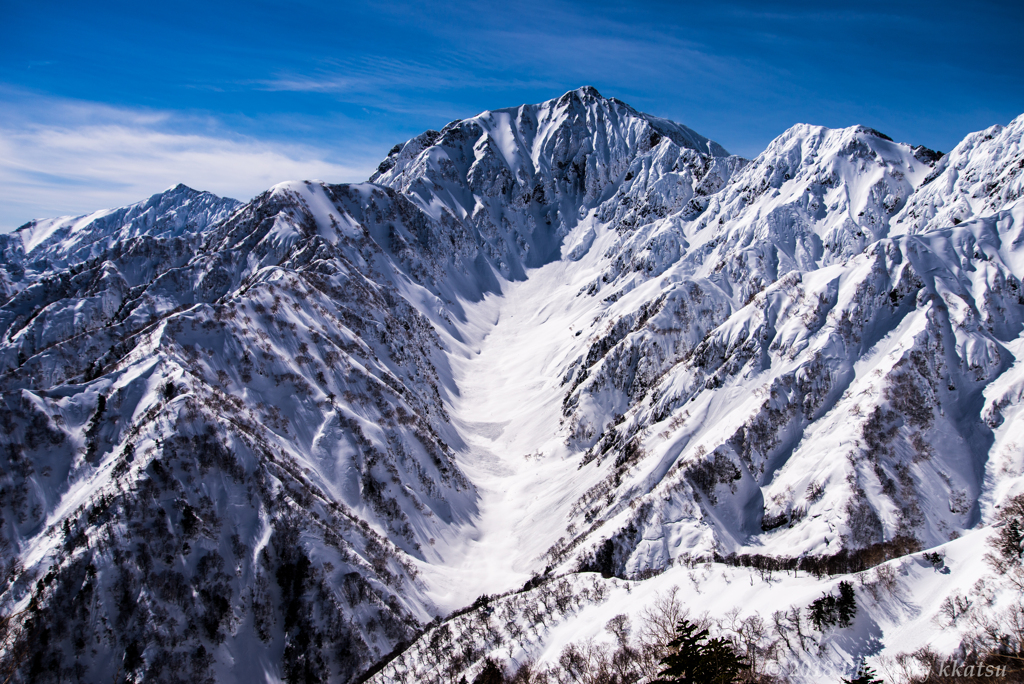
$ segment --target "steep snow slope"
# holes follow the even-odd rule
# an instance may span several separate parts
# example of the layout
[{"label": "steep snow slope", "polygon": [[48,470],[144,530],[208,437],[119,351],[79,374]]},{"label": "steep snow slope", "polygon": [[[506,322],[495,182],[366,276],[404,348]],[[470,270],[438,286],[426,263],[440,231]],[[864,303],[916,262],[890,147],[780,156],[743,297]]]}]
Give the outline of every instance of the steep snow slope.
[{"label": "steep snow slope", "polygon": [[226,217],[242,204],[237,201],[194,190],[180,184],[139,203],[119,209],[99,211],[86,216],[32,221],[14,232],[20,238],[26,255],[37,261],[42,258],[48,259],[57,267],[98,254],[113,245],[144,234],[153,237],[169,237],[191,232],[198,232]]},{"label": "steep snow slope", "polygon": [[180,184],[142,202],[123,208],[98,211],[85,216],[35,220],[0,238],[0,263],[3,267],[5,294],[9,296],[42,273],[67,268],[97,256],[114,246],[139,237],[179,237],[197,233],[230,215],[242,203],[229,198],[221,198],[206,192],[199,192]]},{"label": "steep snow slope", "polygon": [[[466,352],[452,356],[460,393],[450,412],[479,445],[473,459],[483,461],[496,491],[493,521],[474,524],[473,558],[503,559],[511,573],[502,587],[490,572],[489,587],[507,589],[547,563],[573,568],[579,551],[606,537],[616,542],[612,569],[629,577],[693,555],[750,551],[777,555],[826,554],[844,546],[861,547],[905,536],[931,547],[977,524],[995,408],[982,412],[982,391],[1016,358],[1004,345],[1016,341],[1023,325],[1016,265],[1020,263],[1020,209],[923,238],[882,241],[850,262],[779,281],[742,307],[707,280],[668,277],[636,284],[622,298],[611,302],[576,294],[601,270],[601,255],[617,235],[605,229],[586,258],[541,266],[524,282],[503,283],[503,294],[467,306]],[[463,592],[451,607],[467,603],[482,589],[476,569],[466,577],[450,574],[451,562],[443,570]],[[977,247],[986,256],[978,268],[972,262]],[[537,552],[542,544],[552,544],[544,561]],[[991,326],[966,322],[974,314]],[[982,302],[971,315],[968,300]],[[648,310],[630,311],[637,300]]]},{"label": "steep snow slope", "polygon": [[395,198],[372,186],[348,188],[295,183],[279,185],[202,235],[208,246],[198,249],[181,237],[149,237],[119,245],[79,268],[40,280],[5,305],[4,529],[27,571],[10,558],[7,598],[24,606],[32,595],[42,605],[26,637],[50,643],[28,666],[35,678],[58,677],[71,666],[91,677],[117,670],[121,658],[161,680],[353,677],[433,613],[409,559],[427,554],[435,528],[452,524],[473,510],[472,486],[450,458],[460,439],[446,421],[433,359],[444,364],[432,326],[396,293],[401,287],[377,244],[344,215],[344,198],[360,197],[393,207]]},{"label": "steep snow slope", "polygon": [[[545,103],[484,113],[471,119],[452,122],[440,132],[429,131],[394,149],[371,180],[401,192],[441,227],[429,226],[429,239],[422,235],[420,244],[452,254],[443,263],[457,272],[474,275],[484,288],[493,287],[492,271],[514,281],[525,277],[525,270],[558,259],[563,239],[589,211],[610,197],[621,183],[633,178],[645,167],[656,167],[643,173],[647,189],[634,212],[640,217],[665,215],[669,206],[686,202],[693,194],[720,186],[739,162],[721,162],[727,153],[720,146],[677,124],[639,113],[624,103],[604,98],[587,86]],[[450,269],[437,268],[431,275],[451,280]],[[710,167],[717,172],[702,186],[698,186]],[[650,175],[657,176],[670,191],[665,193]]]},{"label": "steep snow slope", "polygon": [[[282,183],[244,206],[179,187],[132,207],[81,219],[34,223],[4,242],[6,261],[26,270],[0,310],[2,521],[6,606],[31,609],[20,643],[46,643],[21,665],[22,679],[109,678],[118,670],[161,681],[352,680],[434,617],[547,574],[589,588],[593,573],[646,580],[641,596],[690,580],[694,563],[746,554],[814,559],[842,553],[878,560],[964,536],[978,553],[996,507],[1022,489],[1021,425],[1024,213],[1015,188],[1020,124],[970,137],[947,157],[894,142],[872,129],[794,126],[750,163],[689,130],[583,88],[546,103],[484,113],[398,145],[367,184]],[[853,632],[837,634],[838,660],[823,660],[825,672],[844,674],[861,655],[917,644],[881,602]],[[568,640],[590,636],[594,619],[580,603],[557,629],[538,628],[520,655],[551,660]],[[795,576],[790,599],[764,598],[763,610],[786,610],[832,584]],[[961,581],[914,574],[906,583],[923,617],[936,614],[931,585]],[[630,593],[614,581],[608,611],[636,613]],[[462,638],[470,674],[494,645]],[[725,586],[716,586],[692,608],[725,613]],[[958,223],[940,218],[958,201],[971,208]],[[789,664],[817,655],[794,651]]]},{"label": "steep snow slope", "polygon": [[937,164],[913,198],[893,220],[893,227],[903,232],[912,233],[955,225],[976,216],[990,215],[1021,197],[1024,180],[1024,147],[1021,140],[1024,129],[1024,116],[1015,118],[1007,127],[996,125],[968,136]]},{"label": "steep snow slope", "polygon": [[[633,573],[697,548],[727,552],[749,547],[775,553],[825,553],[833,542],[860,546],[909,535],[930,546],[978,522],[977,502],[992,435],[981,414],[983,387],[1003,373],[1013,357],[1005,348],[1021,331],[1018,224],[1010,208],[955,232],[937,232],[921,239],[884,240],[889,218],[927,175],[912,150],[859,127],[840,131],[795,126],[713,197],[706,214],[688,220],[684,211],[630,235],[604,255],[614,264],[579,295],[604,298],[601,331],[572,365],[564,407],[572,443],[587,450],[582,462],[605,471],[603,483],[579,501],[577,530],[597,519],[618,528],[616,566]],[[576,549],[583,540],[568,536],[564,544]]]}]

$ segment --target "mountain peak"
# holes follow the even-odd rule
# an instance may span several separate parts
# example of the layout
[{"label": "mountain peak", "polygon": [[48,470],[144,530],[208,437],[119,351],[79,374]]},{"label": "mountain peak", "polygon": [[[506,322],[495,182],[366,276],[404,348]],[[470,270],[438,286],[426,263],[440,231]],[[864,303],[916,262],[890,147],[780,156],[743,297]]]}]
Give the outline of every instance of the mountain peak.
[{"label": "mountain peak", "polygon": [[[1006,126],[996,125],[968,135],[946,155],[941,155],[933,162],[934,167],[922,183],[919,191],[894,220],[902,232],[915,233],[959,224],[977,217],[992,214],[1014,202],[1024,195],[1024,115],[1016,118]],[[918,158],[935,158],[936,153],[922,155],[918,153]]]},{"label": "mountain peak", "polygon": [[889,136],[875,129],[861,125],[856,125],[852,127],[856,132],[875,137],[891,142],[895,141]]},{"label": "mountain peak", "polygon": [[195,232],[224,218],[242,204],[235,199],[223,198],[179,183],[140,202],[123,207],[98,211],[85,215],[33,220],[18,228],[15,233],[20,239],[24,255],[31,255],[32,261],[44,268],[55,266],[68,266],[100,252],[115,243],[143,235],[169,236]]},{"label": "mountain peak", "polygon": [[602,96],[596,88],[592,86],[586,85],[581,87],[568,91],[556,100],[560,106],[566,104],[573,99],[577,99],[584,102],[597,101],[611,101]]},{"label": "mountain peak", "polygon": [[[559,258],[563,238],[591,211],[610,199],[626,180],[629,169],[656,166],[658,177],[682,166],[693,171],[671,184],[673,199],[684,203],[692,196],[713,158],[729,156],[725,148],[679,123],[642,113],[619,100],[604,98],[593,86],[583,86],[541,103],[486,111],[476,116],[447,124],[441,131],[429,130],[392,149],[369,180],[403,194],[435,219],[447,214],[461,222],[485,257],[505,278],[520,279],[525,270]],[[659,217],[670,208],[659,206],[643,216]],[[474,261],[482,254],[467,252],[463,260]]]},{"label": "mountain peak", "polygon": [[[528,140],[541,145],[560,135],[569,135],[574,139],[608,136],[623,138],[627,146],[648,145],[667,137],[677,145],[717,157],[729,156],[725,148],[685,126],[663,118],[640,112],[628,104],[615,98],[606,98],[593,86],[586,85],[569,91],[558,97],[543,102],[485,111],[474,117],[452,121],[440,131],[429,130],[393,147],[369,181],[390,184],[410,166],[401,162],[412,160],[434,146],[449,147],[466,142],[466,136],[483,134],[500,145],[521,144]],[[540,162],[536,148],[529,151],[535,165]]]}]

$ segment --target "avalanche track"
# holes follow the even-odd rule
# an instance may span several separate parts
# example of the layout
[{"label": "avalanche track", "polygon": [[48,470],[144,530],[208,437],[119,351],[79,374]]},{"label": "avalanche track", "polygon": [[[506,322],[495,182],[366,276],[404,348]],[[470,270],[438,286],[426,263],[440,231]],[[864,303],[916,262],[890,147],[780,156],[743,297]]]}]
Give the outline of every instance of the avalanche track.
[{"label": "avalanche track", "polygon": [[501,293],[491,293],[478,302],[464,302],[466,317],[458,326],[461,339],[447,338],[456,389],[450,401],[449,412],[469,446],[459,462],[478,489],[480,515],[469,525],[456,528],[437,547],[444,570],[424,570],[437,586],[439,606],[451,610],[471,603],[478,595],[517,588],[538,571],[537,561],[562,531],[568,508],[581,491],[577,465],[559,434],[563,391],[560,371],[579,342],[577,336],[593,324],[594,300],[580,301],[572,297],[582,281],[592,279],[599,271],[585,263],[558,261],[529,271],[524,281],[501,281]]}]

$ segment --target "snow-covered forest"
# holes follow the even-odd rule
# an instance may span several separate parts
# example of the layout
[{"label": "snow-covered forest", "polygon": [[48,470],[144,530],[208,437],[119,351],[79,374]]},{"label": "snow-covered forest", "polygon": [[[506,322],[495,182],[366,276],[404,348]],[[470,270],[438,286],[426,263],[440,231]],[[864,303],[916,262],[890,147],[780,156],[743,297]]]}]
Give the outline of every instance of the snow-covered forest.
[{"label": "snow-covered forest", "polygon": [[132,206],[33,222],[0,238],[0,677],[12,682],[529,682],[646,683],[658,679],[682,619],[743,660],[744,682],[851,681],[868,666],[886,682],[923,681],[950,661],[1019,672],[1024,643],[1024,117],[969,135],[948,154],[900,143],[873,129],[794,125],[749,161],[680,124],[648,115],[586,86],[544,103],[489,111],[396,145],[366,184],[285,181],[245,204],[179,185]]}]

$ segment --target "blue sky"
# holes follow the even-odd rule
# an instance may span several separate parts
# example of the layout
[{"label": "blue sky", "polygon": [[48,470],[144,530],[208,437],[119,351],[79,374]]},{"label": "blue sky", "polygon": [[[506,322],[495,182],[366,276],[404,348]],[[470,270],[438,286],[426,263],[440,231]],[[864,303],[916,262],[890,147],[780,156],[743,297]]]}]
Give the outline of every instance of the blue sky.
[{"label": "blue sky", "polygon": [[1024,32],[1024,2],[859,2],[855,4],[742,2],[561,2],[557,0],[460,4],[303,2],[57,3],[3,2],[4,31],[0,43],[0,229],[8,230],[33,217],[82,212],[136,201],[178,182],[245,200],[281,179],[315,178],[336,182],[364,180],[392,145],[427,129],[490,109],[546,100],[585,83],[648,112],[679,121],[750,158],[798,121],[840,127],[859,123],[879,129],[897,140],[948,150],[968,133],[1024,114],[1024,76],[1019,41]]}]

